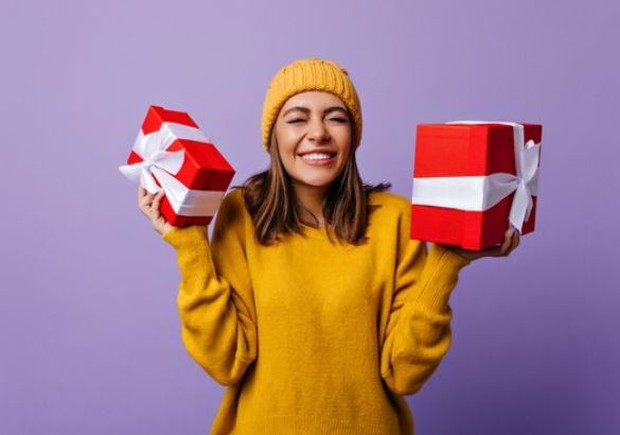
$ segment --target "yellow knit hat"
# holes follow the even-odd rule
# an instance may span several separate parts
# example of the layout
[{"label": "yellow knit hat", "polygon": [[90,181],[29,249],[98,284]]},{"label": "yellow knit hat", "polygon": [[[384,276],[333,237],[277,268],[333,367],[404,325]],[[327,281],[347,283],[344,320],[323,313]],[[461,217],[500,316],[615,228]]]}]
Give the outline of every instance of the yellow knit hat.
[{"label": "yellow knit hat", "polygon": [[272,130],[277,117],[282,107],[289,98],[304,91],[323,91],[333,94],[342,100],[352,115],[355,142],[353,147],[358,148],[360,143],[362,130],[362,118],[360,102],[353,84],[350,79],[346,70],[333,62],[318,58],[309,58],[295,61],[279,70],[269,84],[263,105],[262,128],[262,137],[264,149],[269,150]]}]

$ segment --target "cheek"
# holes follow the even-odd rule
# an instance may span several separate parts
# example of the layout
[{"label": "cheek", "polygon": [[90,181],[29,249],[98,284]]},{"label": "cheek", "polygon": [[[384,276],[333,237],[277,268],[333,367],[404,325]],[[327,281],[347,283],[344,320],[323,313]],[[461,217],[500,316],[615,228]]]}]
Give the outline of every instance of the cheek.
[{"label": "cheek", "polygon": [[285,164],[291,161],[294,157],[294,149],[285,140],[281,140],[277,142],[278,149],[278,153],[281,161]]},{"label": "cheek", "polygon": [[351,139],[350,135],[347,135],[342,137],[339,143],[341,144],[341,151],[343,156],[347,159],[350,157],[352,145],[351,143]]},{"label": "cheek", "polygon": [[294,154],[294,148],[287,144],[286,140],[282,138],[278,138],[276,135],[277,157],[280,161],[285,171],[290,174],[294,164],[295,155]]},{"label": "cheek", "polygon": [[335,139],[342,151],[344,151],[347,155],[351,147],[352,141],[352,133],[350,128],[346,128],[337,131],[334,135]]},{"label": "cheek", "polygon": [[278,149],[282,157],[293,152],[295,148],[295,137],[293,133],[290,129],[282,128],[275,130],[275,138],[278,145]]}]

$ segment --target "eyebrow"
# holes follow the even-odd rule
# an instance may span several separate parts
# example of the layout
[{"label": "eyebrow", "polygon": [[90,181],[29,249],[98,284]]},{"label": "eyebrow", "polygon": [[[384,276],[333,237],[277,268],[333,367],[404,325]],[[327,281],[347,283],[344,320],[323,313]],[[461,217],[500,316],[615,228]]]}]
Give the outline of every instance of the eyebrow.
[{"label": "eyebrow", "polygon": [[[306,107],[300,106],[295,106],[286,110],[282,115],[283,117],[290,113],[296,111],[300,111],[306,114],[310,113],[310,109]],[[337,111],[341,111],[348,115],[348,112],[345,107],[341,106],[330,106],[324,110],[323,114],[326,115],[332,112]]]}]

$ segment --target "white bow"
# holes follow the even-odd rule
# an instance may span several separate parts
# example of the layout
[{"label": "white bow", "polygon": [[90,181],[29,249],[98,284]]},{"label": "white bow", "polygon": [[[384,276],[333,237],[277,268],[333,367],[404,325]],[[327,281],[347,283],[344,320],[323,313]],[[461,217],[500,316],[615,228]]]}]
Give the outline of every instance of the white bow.
[{"label": "white bow", "polygon": [[140,131],[132,149],[143,161],[138,163],[120,166],[119,170],[129,179],[141,185],[152,194],[157,193],[160,189],[155,180],[166,190],[166,181],[168,177],[161,177],[162,172],[166,172],[172,175],[176,175],[182,166],[184,159],[184,149],[172,152],[165,151],[176,139],[186,139],[199,142],[210,142],[199,129],[181,124],[173,123],[162,123],[160,130],[146,135]]}]

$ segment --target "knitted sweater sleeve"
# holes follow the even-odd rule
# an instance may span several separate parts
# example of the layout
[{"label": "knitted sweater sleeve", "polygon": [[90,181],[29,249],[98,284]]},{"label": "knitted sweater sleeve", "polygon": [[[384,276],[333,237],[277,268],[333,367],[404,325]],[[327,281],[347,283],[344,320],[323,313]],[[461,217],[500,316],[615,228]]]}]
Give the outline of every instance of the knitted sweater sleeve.
[{"label": "knitted sweater sleeve", "polygon": [[213,240],[209,243],[206,228],[195,226],[171,229],[162,237],[175,248],[181,277],[177,301],[181,320],[182,338],[185,347],[194,360],[215,380],[223,385],[234,385],[241,379],[247,368],[257,357],[257,337],[254,304],[245,253],[245,238],[242,205],[229,194],[224,200],[218,213],[213,233]]},{"label": "knitted sweater sleeve", "polygon": [[442,245],[432,245],[429,250],[423,242],[409,240],[409,213],[401,215],[399,242],[391,308],[384,334],[381,355],[381,375],[388,387],[394,392],[401,395],[415,394],[438,366],[441,360],[448,350],[451,342],[450,322],[452,313],[449,304],[449,297],[457,282],[459,270],[470,262]]}]

